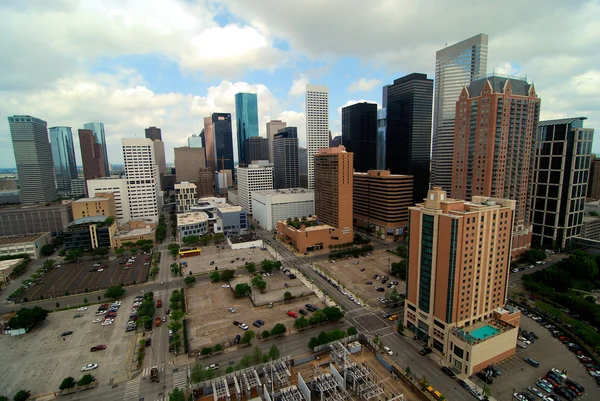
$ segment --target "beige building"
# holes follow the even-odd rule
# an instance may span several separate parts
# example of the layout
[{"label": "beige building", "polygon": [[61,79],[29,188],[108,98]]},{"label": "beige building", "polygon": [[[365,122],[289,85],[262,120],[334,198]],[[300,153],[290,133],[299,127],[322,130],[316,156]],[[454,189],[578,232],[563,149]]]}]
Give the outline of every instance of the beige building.
[{"label": "beige building", "polygon": [[[507,312],[503,308],[506,302],[511,249],[512,228],[516,204],[513,200],[474,196],[471,202],[446,198],[446,192],[435,186],[429,193],[425,202],[410,208],[410,238],[408,261],[407,294],[405,312],[405,326],[461,372],[471,374],[483,364],[495,362],[515,352],[517,328],[520,316],[519,311]],[[503,338],[492,341],[495,345],[478,346],[482,342],[498,336]],[[471,347],[467,355],[466,344]],[[463,337],[455,333],[466,333]]]},{"label": "beige building", "polygon": [[213,173],[211,169],[207,167],[200,169],[199,174],[197,186],[198,198],[213,196],[214,194],[214,178]]},{"label": "beige building", "polygon": [[14,259],[4,260],[0,261],[0,286],[10,281],[9,277],[12,272],[14,268],[24,261],[23,257],[18,259]]},{"label": "beige building", "polygon": [[192,206],[196,205],[198,199],[197,196],[197,189],[196,184],[184,181],[175,185],[176,203],[176,212],[181,213],[190,211]]},{"label": "beige building", "polygon": [[112,238],[112,245],[113,249],[119,248],[123,246],[123,243],[130,242],[136,242],[139,240],[150,240],[155,241],[156,232],[156,224],[153,220],[145,219],[134,219],[121,226],[119,226],[117,231]]},{"label": "beige building", "polygon": [[209,219],[207,213],[200,211],[196,212],[192,212],[179,214],[177,216],[177,231],[178,235],[177,240],[180,241],[187,236],[195,235],[196,236],[201,236],[207,233],[209,228]]},{"label": "beige building", "polygon": [[108,193],[96,193],[96,196],[92,198],[84,198],[77,200],[72,203],[74,220],[86,217],[103,216],[116,218],[117,214],[114,193],[106,192]]},{"label": "beige building", "polygon": [[200,170],[206,167],[206,163],[204,149],[202,148],[178,147],[180,148],[174,148],[174,154],[176,174],[176,181],[179,182],[187,181],[192,182],[197,182],[199,178]]},{"label": "beige building", "polygon": [[279,120],[272,120],[268,122],[267,121],[266,126],[268,143],[269,159],[269,163],[274,163],[274,137],[280,129],[286,128],[286,122]]},{"label": "beige building", "polygon": [[0,256],[5,256],[23,254],[28,254],[33,259],[38,259],[42,257],[41,252],[41,248],[45,245],[52,243],[52,238],[50,233],[39,233],[30,235],[20,236],[0,237]]}]

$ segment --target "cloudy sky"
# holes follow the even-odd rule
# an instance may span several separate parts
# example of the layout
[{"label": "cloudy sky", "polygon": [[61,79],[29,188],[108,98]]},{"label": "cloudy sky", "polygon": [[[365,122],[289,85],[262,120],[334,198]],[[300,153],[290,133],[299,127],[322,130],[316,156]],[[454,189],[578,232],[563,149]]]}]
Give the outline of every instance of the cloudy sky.
[{"label": "cloudy sky", "polygon": [[[595,21],[600,12],[600,1],[516,0],[489,2],[427,0],[419,1],[383,0],[309,0],[297,1],[253,0],[196,1],[192,0],[0,0],[0,119],[0,167],[14,167],[14,159],[7,119],[8,115],[27,114],[46,120],[49,126],[73,126],[77,156],[80,161],[76,131],[89,121],[105,122],[110,163],[121,163],[120,138],[144,136],[144,127],[161,126],[168,163],[173,161],[173,147],[186,145],[188,136],[201,132],[203,118],[213,112],[235,112],[234,94],[243,91],[258,93],[260,132],[265,137],[265,123],[273,118],[286,121],[297,128],[304,143],[304,89],[307,82],[329,85],[330,127],[334,135],[340,132],[340,108],[362,99],[381,103],[381,86],[411,72],[424,72],[433,77],[436,50],[482,32],[489,35],[488,70],[522,76],[533,82],[542,101],[542,119],[570,116],[588,116],[586,126],[600,128],[600,25]],[[600,138],[594,143],[594,151],[600,151]]]}]

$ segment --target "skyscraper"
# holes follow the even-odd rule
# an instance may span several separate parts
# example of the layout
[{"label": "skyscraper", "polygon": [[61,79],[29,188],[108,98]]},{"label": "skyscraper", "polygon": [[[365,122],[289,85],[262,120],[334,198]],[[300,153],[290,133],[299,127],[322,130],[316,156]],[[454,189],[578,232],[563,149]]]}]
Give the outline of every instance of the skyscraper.
[{"label": "skyscraper", "polygon": [[211,117],[214,142],[214,146],[216,159],[216,167],[217,171],[221,171],[222,169],[234,171],[234,156],[232,132],[231,117],[231,113],[213,113]]},{"label": "skyscraper", "polygon": [[236,124],[237,132],[238,161],[243,161],[246,155],[245,148],[245,141],[249,138],[259,136],[258,121],[257,94],[252,93],[238,93],[235,95],[237,126]]},{"label": "skyscraper", "polygon": [[393,84],[387,86],[386,164],[392,174],[404,174],[413,175],[414,179],[413,203],[420,203],[426,195],[429,188],[429,179],[430,157],[432,110],[433,80],[427,78],[426,74],[414,73],[395,80]]},{"label": "skyscraper", "polygon": [[562,249],[566,248],[571,238],[580,236],[582,230],[584,215],[584,207],[588,184],[588,178],[591,161],[591,152],[594,129],[583,128],[583,122],[587,117],[577,117],[557,120],[543,121],[539,122],[535,159],[535,167],[533,171],[534,183],[532,194],[532,216],[533,230],[532,243],[551,250],[556,246]]},{"label": "skyscraper", "polygon": [[298,155],[298,139],[296,127],[287,127],[280,130],[274,137],[274,189],[295,188],[300,186]]},{"label": "skyscraper", "polygon": [[159,212],[162,208],[162,198],[159,183],[159,178],[158,167],[155,159],[153,141],[147,138],[122,138],[122,144],[126,178],[129,197],[130,214],[132,219],[146,218],[158,221],[159,216]]},{"label": "skyscraper", "polygon": [[452,189],[452,197],[462,199],[470,199],[476,195],[489,196],[516,200],[516,206],[512,247],[512,257],[516,258],[530,247],[531,237],[530,205],[532,192],[534,152],[534,139],[537,134],[540,106],[540,100],[536,95],[534,86],[523,79],[493,76],[471,82],[469,86],[464,88],[456,104],[455,138]]},{"label": "skyscraper", "polygon": [[161,129],[156,127],[150,127],[145,129],[145,137],[154,141],[158,140],[162,141],[162,136]]},{"label": "skyscraper", "polygon": [[[446,198],[446,191],[435,186],[428,194],[424,202],[409,208],[410,218],[410,237],[407,261],[408,265],[407,292],[404,321],[407,328],[438,352],[448,357],[448,363],[467,374],[514,354],[518,328],[508,318],[510,313],[498,313],[506,303],[510,257],[510,244],[515,201],[504,199],[475,196],[471,202]],[[475,330],[486,325],[492,333],[476,335]],[[487,340],[494,341],[483,347],[473,346]],[[498,320],[504,320],[507,324],[493,324]]]},{"label": "skyscraper", "polygon": [[273,167],[269,165],[265,160],[258,164],[252,164],[246,167],[237,167],[238,183],[238,203],[248,214],[252,214],[252,192],[260,190],[266,190],[273,189]]},{"label": "skyscraper", "polygon": [[244,156],[240,161],[240,165],[244,164],[248,165],[255,161],[261,160],[268,161],[269,154],[268,153],[268,139],[266,138],[255,136],[257,137],[246,138],[244,146],[245,152]]},{"label": "skyscraper", "polygon": [[196,135],[190,135],[192,136],[188,137],[188,147],[195,148],[201,148],[203,147],[202,143],[202,139],[200,136]]},{"label": "skyscraper", "polygon": [[204,148],[205,150],[206,165],[213,171],[217,171],[215,145],[214,132],[212,120],[212,116],[210,117],[205,117],[204,120],[204,129],[203,129],[205,144]]},{"label": "skyscraper", "polygon": [[431,169],[431,185],[441,187],[445,190],[451,191],[454,141],[454,123],[456,103],[464,86],[468,86],[472,81],[486,76],[488,44],[488,36],[483,33],[437,51],[436,56],[435,89],[434,97],[433,142]]},{"label": "skyscraper", "polygon": [[280,120],[272,120],[267,122],[266,126],[268,143],[269,151],[269,162],[272,163],[274,162],[274,152],[273,147],[274,135],[281,129],[286,127],[286,123]]},{"label": "skyscraper", "polygon": [[176,173],[176,181],[179,182],[187,181],[197,183],[199,179],[200,170],[206,167],[206,163],[204,159],[204,152],[202,148],[184,147],[179,147],[174,149],[174,161]]},{"label": "skyscraper", "polygon": [[105,177],[108,175],[105,170],[105,164],[103,158],[103,152],[102,145],[96,141],[92,131],[88,129],[80,129],[78,130],[83,169],[85,181]]},{"label": "skyscraper", "polygon": [[320,221],[339,230],[341,235],[352,237],[353,227],[353,154],[346,151],[343,145],[336,148],[323,148],[314,156],[315,200],[315,212]]},{"label": "skyscraper", "polygon": [[110,165],[108,160],[104,124],[102,123],[93,122],[89,123],[84,123],[84,129],[92,130],[95,140],[95,142],[101,145],[103,162],[104,164],[104,169],[106,176],[110,176]]},{"label": "skyscraper", "polygon": [[314,189],[314,155],[318,153],[320,149],[329,148],[328,111],[328,87],[323,85],[306,84],[306,129],[307,145],[308,189]]},{"label": "skyscraper", "polygon": [[364,102],[352,105],[342,108],[342,143],[348,152],[353,152],[354,170],[358,172],[365,172],[377,168],[377,104]]},{"label": "skyscraper", "polygon": [[300,187],[304,188],[308,188],[308,166],[307,164],[308,160],[307,153],[307,149],[299,146],[298,151],[298,159],[299,169],[300,183]]},{"label": "skyscraper", "polygon": [[377,170],[386,170],[386,136],[387,114],[387,108],[382,108],[377,110],[377,133],[376,156]]},{"label": "skyscraper", "polygon": [[71,180],[77,179],[77,168],[72,135],[71,127],[51,127],[49,130],[54,170],[56,181],[57,189],[60,194],[71,194]]},{"label": "skyscraper", "polygon": [[48,138],[47,123],[40,119],[26,115],[15,115],[8,118],[20,187],[20,198],[22,204],[30,204],[50,202],[57,199],[57,194],[51,147]]}]

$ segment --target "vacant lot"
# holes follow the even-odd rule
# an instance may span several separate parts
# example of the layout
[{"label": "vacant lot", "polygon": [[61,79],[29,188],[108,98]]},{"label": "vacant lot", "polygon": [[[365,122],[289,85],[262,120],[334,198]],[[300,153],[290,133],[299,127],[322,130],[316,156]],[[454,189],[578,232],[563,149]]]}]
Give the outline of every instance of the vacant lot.
[{"label": "vacant lot", "polygon": [[[335,263],[327,262],[320,263],[318,267],[325,272],[330,277],[350,291],[355,296],[372,306],[380,305],[378,301],[378,297],[384,297],[392,290],[386,287],[393,280],[399,279],[390,275],[390,269],[391,263],[398,262],[401,258],[384,250],[372,252],[372,256],[347,259],[337,259]],[[405,293],[405,282],[400,282],[396,289],[399,294]],[[391,278],[386,284],[381,284],[381,277],[385,275]],[[379,292],[374,289],[378,286],[382,286],[385,290],[384,292]],[[374,274],[378,275],[379,279],[373,279]],[[370,285],[365,283],[371,281]]]},{"label": "vacant lot", "polygon": [[[123,257],[110,261],[105,260],[99,261],[83,261],[79,263],[70,263],[57,266],[44,276],[38,283],[27,290],[24,295],[29,301],[72,294],[84,293],[88,291],[93,291],[106,288],[112,285],[129,285],[147,281],[150,265],[143,265],[151,262],[145,258],[151,255],[135,255],[136,260],[130,269],[125,269],[125,264],[121,264]],[[94,265],[106,266],[100,267]],[[96,271],[100,269],[104,271]]]},{"label": "vacant lot", "polygon": [[262,251],[258,248],[250,249],[233,250],[228,248],[223,244],[218,245],[209,245],[205,247],[200,246],[201,250],[201,255],[180,259],[180,262],[187,262],[187,268],[184,268],[184,274],[188,274],[189,269],[194,274],[202,273],[211,271],[236,268],[243,265],[248,261],[257,263],[257,269],[260,269],[259,263],[265,259],[274,260],[267,251]]},{"label": "vacant lot", "polygon": [[[247,324],[251,329],[257,333],[267,330],[271,330],[276,323],[284,323],[290,330],[293,326],[294,318],[287,316],[289,310],[299,311],[307,302],[322,308],[324,304],[313,295],[309,295],[291,301],[275,303],[271,309],[268,305],[258,307],[254,307],[251,299],[247,297],[236,299],[231,288],[222,288],[223,283],[218,283],[200,283],[186,291],[189,314],[188,329],[189,333],[190,349],[197,350],[207,346],[222,345],[233,342],[236,335],[242,335],[245,331],[232,324],[234,320]],[[280,271],[271,276],[263,277],[269,288],[274,288],[278,299],[282,300],[283,294],[279,295],[279,286],[283,286],[282,282],[289,282],[292,290],[308,292],[307,288],[298,280],[289,280]],[[265,324],[262,328],[256,328],[251,324],[258,319],[264,320]],[[243,282],[249,282],[248,275],[237,279]],[[229,312],[227,308],[237,308],[234,313]],[[257,295],[268,297],[269,293]]]}]

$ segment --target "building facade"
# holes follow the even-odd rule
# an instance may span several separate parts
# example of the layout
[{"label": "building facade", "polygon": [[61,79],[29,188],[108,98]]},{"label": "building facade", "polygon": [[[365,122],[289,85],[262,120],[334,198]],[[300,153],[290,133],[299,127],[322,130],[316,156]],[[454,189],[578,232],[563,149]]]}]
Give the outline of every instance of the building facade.
[{"label": "building facade", "polygon": [[286,123],[280,120],[272,120],[266,123],[266,128],[269,151],[269,162],[274,164],[274,148],[273,150],[274,135],[281,129],[286,128]]},{"label": "building facade", "polygon": [[194,206],[197,202],[198,197],[197,192],[197,186],[193,183],[185,181],[175,185],[176,205],[176,213],[182,213],[189,212],[192,206]]},{"label": "building facade", "polygon": [[[214,143],[216,159],[216,171],[227,170],[234,172],[234,156],[232,130],[231,119],[231,113],[212,113],[212,126],[214,137]],[[233,178],[235,179],[235,174]]]},{"label": "building facade", "polygon": [[19,181],[20,191],[20,199],[22,204],[31,204],[51,202],[57,199],[58,195],[56,187],[54,170],[51,146],[48,137],[47,123],[40,119],[25,115],[15,115],[8,118]]},{"label": "building facade", "polygon": [[387,168],[394,174],[404,174],[413,175],[414,180],[413,203],[421,202],[426,195],[429,188],[429,178],[432,114],[433,80],[427,78],[426,74],[414,73],[395,80],[393,84],[387,86],[386,150],[386,158]]},{"label": "building facade", "polygon": [[86,194],[86,180],[83,178],[76,178],[71,180],[71,195],[74,196],[82,196]]},{"label": "building facade", "polygon": [[63,235],[65,250],[77,249],[86,250],[100,248],[112,248],[112,239],[117,230],[117,223],[113,222],[107,225],[105,216],[96,216],[86,217],[75,220],[69,224]]},{"label": "building facade", "polygon": [[246,160],[246,140],[253,137],[258,137],[259,133],[258,124],[258,105],[257,94],[251,93],[238,93],[235,95],[236,111],[236,120],[238,155],[238,161],[245,161],[246,164],[250,164],[251,160]]},{"label": "building facade", "polygon": [[370,170],[365,173],[355,172],[353,178],[353,215],[355,227],[361,227],[367,231],[389,236],[399,236],[404,234],[408,227],[408,208],[413,205],[413,177],[408,175],[393,175],[387,170]]},{"label": "building facade", "polygon": [[298,147],[298,163],[299,167],[300,187],[304,188],[308,188],[308,162],[307,149],[302,147]]},{"label": "building facade", "polygon": [[243,158],[240,158],[240,161],[245,165],[252,164],[253,161],[257,161],[262,160],[267,161],[269,157],[268,139],[257,136],[255,137],[248,138],[245,140],[244,149],[245,153]]},{"label": "building facade", "polygon": [[154,220],[140,219],[129,220],[125,225],[119,225],[117,231],[112,238],[112,244],[113,250],[125,246],[122,244],[129,242],[136,242],[140,240],[155,242],[157,224]]},{"label": "building facade", "polygon": [[531,207],[533,228],[532,244],[548,249],[565,249],[571,238],[581,236],[584,217],[584,211],[591,157],[592,142],[594,129],[583,128],[584,117],[562,119],[539,122],[535,156],[535,166],[533,172],[533,186]]},{"label": "building facade", "polygon": [[239,206],[228,206],[216,207],[217,215],[216,232],[223,232],[226,236],[233,235],[239,235],[245,233],[249,228],[248,220],[246,212]]},{"label": "building facade", "polygon": [[162,141],[162,133],[160,128],[154,127],[150,127],[145,129],[145,137],[154,141]]},{"label": "building facade", "polygon": [[[33,259],[42,259],[41,249],[44,245],[51,244],[52,240],[50,233],[37,233],[30,235],[22,236],[0,237],[0,257],[5,256],[24,254],[28,255]],[[0,281],[1,282],[6,281],[6,276],[10,274],[10,272],[0,272],[0,275],[5,276]],[[0,262],[1,267],[2,262]]]},{"label": "building facade", "polygon": [[188,147],[193,148],[203,148],[202,139],[200,136],[194,134],[189,137],[188,138]]},{"label": "building facade", "polygon": [[278,189],[252,192],[252,207],[254,220],[262,227],[267,230],[273,230],[277,228],[277,221],[311,216],[315,214],[314,199],[314,191],[301,188],[291,188],[289,189]]},{"label": "building facade", "polygon": [[215,142],[213,124],[212,117],[204,117],[204,138],[205,144],[204,149],[207,167],[213,171],[217,171],[216,157]]},{"label": "building facade", "polygon": [[178,236],[177,241],[182,241],[187,236],[195,235],[196,236],[200,236],[205,235],[208,231],[209,226],[208,221],[209,219],[207,214],[203,212],[186,212],[177,215],[177,234]]},{"label": "building facade", "polygon": [[71,180],[77,179],[77,168],[71,127],[51,127],[49,130],[52,155],[57,189],[59,193],[63,195],[67,194],[71,194]]},{"label": "building facade", "polygon": [[114,195],[116,215],[117,221],[120,226],[128,222],[131,218],[129,199],[129,193],[126,179],[104,178],[87,181],[87,188],[88,196],[92,197],[101,196],[98,194],[107,193],[113,193]]},{"label": "building facade", "polygon": [[468,86],[472,81],[486,77],[488,44],[488,35],[480,34],[444,48],[436,52],[436,59],[434,103],[432,157],[431,166],[431,185],[442,187],[445,191],[451,191],[454,150],[454,131],[456,103],[464,86]]},{"label": "building facade", "polygon": [[341,141],[347,151],[353,153],[354,166],[354,170],[358,172],[365,172],[377,168],[377,104],[373,103],[362,102],[342,108],[342,136]]},{"label": "building facade", "polygon": [[96,142],[95,137],[92,131],[88,129],[80,129],[78,130],[83,169],[84,177],[86,181],[109,176],[105,169],[104,156],[102,145]]},{"label": "building facade", "polygon": [[125,175],[127,182],[127,188],[129,195],[129,208],[132,219],[145,218],[158,221],[159,216],[159,212],[162,208],[162,193],[160,190],[158,168],[154,155],[154,149],[152,140],[145,138],[122,138],[122,143],[125,171]]},{"label": "building facade", "polygon": [[72,202],[73,219],[76,220],[87,217],[95,217],[97,216],[112,217],[116,219],[116,207],[114,193],[106,192],[108,193],[98,193],[96,197],[79,199]]},{"label": "building facade", "polygon": [[95,139],[95,143],[97,143],[101,145],[102,158],[104,166],[105,176],[110,176],[110,166],[107,153],[107,148],[105,134],[104,123],[92,122],[84,124],[84,129],[92,131]]},{"label": "building facade", "polygon": [[293,188],[300,187],[299,163],[297,127],[288,127],[280,130],[274,137],[274,161],[273,165],[274,169],[274,189]]},{"label": "building facade", "polygon": [[273,189],[273,167],[266,162],[263,164],[252,164],[247,167],[237,167],[238,179],[238,203],[248,214],[252,214],[252,192],[260,190],[269,190]]},{"label": "building facade", "polygon": [[307,84],[306,89],[306,132],[307,154],[307,189],[314,189],[314,157],[321,149],[329,147],[328,112],[328,88],[324,85]]},{"label": "building facade", "polygon": [[199,172],[199,176],[197,185],[198,195],[199,198],[206,197],[214,195],[214,175],[211,169],[207,167],[201,168]]},{"label": "building facade", "polygon": [[376,160],[377,170],[386,170],[386,141],[387,109],[383,108],[377,110],[377,128],[376,151]]},{"label": "building facade", "polygon": [[600,160],[596,160],[595,155],[592,155],[591,165],[589,174],[588,187],[588,197],[591,201],[600,200]]},{"label": "building facade", "polygon": [[199,178],[200,170],[207,167],[203,148],[179,147],[174,149],[174,157],[176,176],[176,181],[179,182],[187,181],[192,182],[198,182]]},{"label": "building facade", "polygon": [[[404,316],[405,326],[430,345],[435,352],[447,358],[448,362],[462,372],[470,374],[475,370],[480,370],[481,356],[465,355],[467,343],[471,346],[494,337],[502,337],[501,346],[492,341],[497,347],[483,359],[497,361],[515,353],[518,326],[507,326],[505,330],[490,322],[506,303],[511,249],[512,224],[516,206],[513,200],[475,196],[471,202],[446,198],[446,191],[434,186],[424,202],[410,208],[410,235],[408,257],[407,295]],[[488,329],[476,330],[481,325],[486,325]]]},{"label": "building facade", "polygon": [[530,213],[533,181],[534,149],[540,110],[540,100],[537,96],[533,84],[529,84],[523,79],[492,76],[479,80],[473,81],[469,86],[464,88],[456,105],[454,163],[452,197],[468,200],[477,195],[513,199],[517,201],[514,222],[513,259],[530,248],[532,230]]}]

